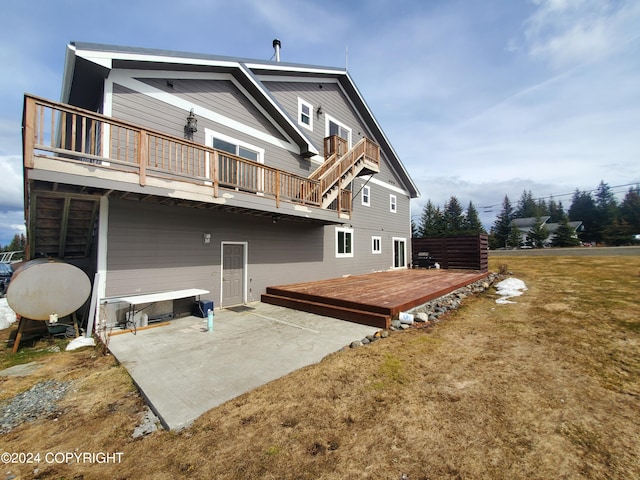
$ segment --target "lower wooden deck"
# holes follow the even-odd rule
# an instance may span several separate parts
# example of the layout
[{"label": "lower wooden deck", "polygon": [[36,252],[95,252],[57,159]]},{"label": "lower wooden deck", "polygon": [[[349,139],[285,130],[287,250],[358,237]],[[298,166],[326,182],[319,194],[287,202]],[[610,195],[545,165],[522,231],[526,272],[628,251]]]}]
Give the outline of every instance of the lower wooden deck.
[{"label": "lower wooden deck", "polygon": [[392,318],[400,312],[408,310],[486,277],[488,272],[460,270],[413,269],[415,270],[399,270],[344,277],[312,282],[270,287],[262,298],[263,302],[339,318],[382,328],[388,328]]}]

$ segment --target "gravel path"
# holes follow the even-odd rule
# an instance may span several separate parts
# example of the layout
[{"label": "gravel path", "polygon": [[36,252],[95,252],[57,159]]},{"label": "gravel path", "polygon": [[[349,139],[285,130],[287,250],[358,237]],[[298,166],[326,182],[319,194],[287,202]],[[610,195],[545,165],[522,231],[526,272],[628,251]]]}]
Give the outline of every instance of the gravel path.
[{"label": "gravel path", "polygon": [[32,421],[43,415],[49,415],[56,411],[57,407],[57,402],[64,397],[71,385],[71,382],[60,382],[49,380],[35,385],[29,390],[17,395],[10,400],[0,404],[0,434],[5,434],[22,423],[28,421]]}]

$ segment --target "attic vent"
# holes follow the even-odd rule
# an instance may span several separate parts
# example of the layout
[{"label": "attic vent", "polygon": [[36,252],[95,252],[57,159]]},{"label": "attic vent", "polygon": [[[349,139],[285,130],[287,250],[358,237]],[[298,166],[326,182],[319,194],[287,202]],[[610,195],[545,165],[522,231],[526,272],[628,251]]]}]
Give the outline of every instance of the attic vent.
[{"label": "attic vent", "polygon": [[273,42],[273,47],[275,51],[275,60],[276,62],[280,62],[280,53],[281,43],[279,39],[274,39]]}]

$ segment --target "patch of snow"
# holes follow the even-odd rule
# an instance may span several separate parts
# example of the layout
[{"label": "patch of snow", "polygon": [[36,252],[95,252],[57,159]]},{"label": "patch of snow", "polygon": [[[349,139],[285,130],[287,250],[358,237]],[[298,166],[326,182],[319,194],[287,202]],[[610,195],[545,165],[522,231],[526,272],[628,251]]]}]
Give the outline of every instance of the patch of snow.
[{"label": "patch of snow", "polygon": [[85,337],[81,336],[74,339],[69,342],[66,348],[67,351],[78,349],[87,346],[95,346],[95,340],[91,337]]},{"label": "patch of snow", "polygon": [[16,314],[9,306],[6,298],[0,298],[0,330],[8,328],[16,321]]},{"label": "patch of snow", "polygon": [[517,303],[507,299],[522,295],[527,289],[526,284],[522,280],[515,278],[508,278],[500,282],[495,285],[498,294],[502,297],[496,300],[496,304],[510,304]]}]

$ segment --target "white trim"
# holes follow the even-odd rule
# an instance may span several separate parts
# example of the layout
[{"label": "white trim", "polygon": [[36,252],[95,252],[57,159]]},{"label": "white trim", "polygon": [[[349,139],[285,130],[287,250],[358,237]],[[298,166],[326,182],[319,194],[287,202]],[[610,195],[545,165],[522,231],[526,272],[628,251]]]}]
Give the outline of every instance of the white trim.
[{"label": "white trim", "polygon": [[[287,136],[284,137],[291,141],[288,142],[284,141],[273,136],[201,106],[195,104],[190,101],[165,92],[126,75],[125,71],[115,71],[113,76],[109,76],[112,83],[117,83],[123,86],[167,104],[174,106],[188,112],[193,109],[195,115],[229,127],[243,133],[289,151],[296,154],[300,154],[300,148]],[[138,76],[146,75],[138,72]]]},{"label": "white trim", "polygon": [[[371,206],[371,189],[369,185],[366,185],[362,187],[361,198],[361,204],[368,207]],[[365,198],[365,192],[367,192],[366,195],[366,201]]]},{"label": "white trim", "polygon": [[398,209],[397,198],[397,196],[393,194],[390,194],[389,199],[390,203],[389,204],[389,208],[391,213],[397,213]]},{"label": "white trim", "polygon": [[[336,258],[352,258],[354,255],[354,229],[345,227],[335,227],[335,254]],[[339,232],[350,233],[350,243],[351,251],[348,253],[339,253],[339,241],[338,243]]]},{"label": "white trim", "polygon": [[226,241],[221,241],[220,255],[220,302],[219,307],[223,308],[222,301],[223,303],[223,278],[224,256],[224,245],[242,245],[243,247],[243,303],[247,304],[248,280],[248,242]]},{"label": "white trim", "polygon": [[[213,137],[236,145],[256,152],[258,155],[257,163],[264,164],[265,150],[252,144],[218,132],[208,128],[204,128],[205,136],[205,146],[213,147]],[[214,181],[211,177],[209,156],[209,152],[206,152],[205,177]],[[259,183],[259,189],[264,190],[264,170],[261,169]],[[240,156],[238,152],[234,155]],[[259,194],[261,192],[255,192]]]},{"label": "white trim", "polygon": [[[284,75],[282,76],[274,75],[263,74],[255,76],[262,82],[289,82],[302,83],[325,84],[339,84],[338,78],[307,77],[303,77],[289,76]],[[255,66],[247,64],[247,67],[252,68]],[[319,73],[325,73],[324,71]]]},{"label": "white trim", "polygon": [[410,197],[409,192],[400,188],[390,184],[382,180],[378,179],[371,175],[367,175],[369,176],[365,176],[359,177],[369,183],[377,185],[385,188],[389,190],[405,196]]},{"label": "white trim", "polygon": [[100,273],[100,286],[98,292],[99,296],[103,299],[106,295],[107,261],[107,255],[108,251],[107,247],[109,207],[109,198],[105,196],[101,196],[100,199],[99,209],[98,230],[97,253],[97,272]]},{"label": "white trim", "polygon": [[[314,108],[312,104],[306,101],[300,97],[298,97],[298,115],[297,120],[299,125],[308,130],[313,131],[313,118]],[[303,122],[301,117],[303,116],[302,107],[304,106],[308,108],[309,112],[307,116],[309,120],[308,124]]]},{"label": "white trim", "polygon": [[76,55],[91,61],[98,63],[98,61],[118,59],[123,60],[143,61],[158,62],[172,64],[183,64],[238,67],[240,63],[236,61],[231,61],[207,59],[201,59],[190,57],[167,56],[152,54],[119,52],[109,51],[81,50],[76,48]]},{"label": "white trim", "polygon": [[[392,237],[392,269],[400,269],[407,268],[407,238],[403,237]],[[403,265],[398,267],[395,266],[396,246],[396,241],[404,243],[404,254]]]},{"label": "white trim", "polygon": [[243,64],[252,69],[256,69],[278,71],[285,71],[307,73],[339,75],[345,75],[347,71],[341,70],[329,69],[320,67],[306,66],[296,66],[289,64],[278,65],[277,63],[261,63],[253,61],[255,62],[248,62]]},{"label": "white trim", "polygon": [[[372,249],[372,254],[381,254],[382,252],[382,237],[380,236],[373,236],[371,237],[372,241],[372,245],[371,243]],[[377,239],[378,243],[378,247],[376,250],[375,245]]]},{"label": "white trim", "polygon": [[349,138],[347,139],[348,143],[349,150],[352,146],[352,137],[353,139],[352,129],[343,123],[339,121],[333,117],[325,113],[325,137],[329,137],[329,122],[333,122],[343,128],[349,132]]},{"label": "white trim", "polygon": [[[108,76],[104,81],[103,87],[104,89],[102,114],[108,117],[112,117],[113,105],[113,80]],[[106,122],[103,125],[102,136],[103,156],[109,159],[110,155],[111,137],[110,124]]]},{"label": "white trim", "polygon": [[[252,150],[258,153],[258,163],[264,164],[265,149],[256,146],[233,137],[229,136],[208,128],[204,129],[205,134],[205,138],[206,146],[213,147],[212,139],[215,137],[225,141],[238,145],[239,147],[243,147],[249,150]],[[236,153],[237,157],[239,155]]]},{"label": "white trim", "polygon": [[[189,72],[165,70],[144,71],[128,69],[119,69],[118,72],[124,74],[133,79],[140,78],[144,79],[149,78],[169,79],[202,80],[230,81],[252,104],[265,118],[269,119],[271,124],[278,130],[281,135],[289,141],[291,145],[298,146],[290,137],[277,121],[275,121],[272,117],[252,95],[238,81],[233,75],[227,73],[207,72]],[[300,153],[299,148],[296,150],[292,148],[289,150],[295,153]],[[257,84],[250,78],[254,84]],[[269,99],[270,103],[274,103]]]}]

